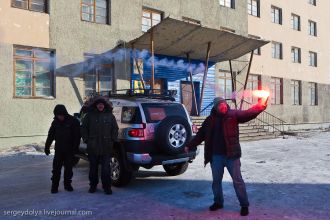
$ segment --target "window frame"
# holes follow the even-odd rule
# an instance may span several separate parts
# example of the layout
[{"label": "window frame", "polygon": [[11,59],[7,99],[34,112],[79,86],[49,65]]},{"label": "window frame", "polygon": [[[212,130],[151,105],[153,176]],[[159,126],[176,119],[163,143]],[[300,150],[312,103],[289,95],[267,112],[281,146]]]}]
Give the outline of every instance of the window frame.
[{"label": "window frame", "polygon": [[[273,59],[277,59],[282,60],[283,58],[283,47],[282,43],[273,41],[272,43],[271,41],[271,47],[272,57]],[[276,46],[278,45],[279,47],[279,54],[277,57],[277,50]],[[275,50],[274,54],[273,52],[273,47]]]},{"label": "window frame", "polygon": [[[248,0],[247,3],[248,14],[255,17],[260,17],[260,0]],[[253,2],[256,2],[256,14],[253,13]]]},{"label": "window frame", "polygon": [[[317,59],[317,53],[312,51],[309,51],[309,60],[308,58],[309,62],[309,66],[312,67],[316,67],[318,66],[317,61],[318,57]],[[311,56],[312,55],[314,56]]]},{"label": "window frame", "polygon": [[[219,5],[222,7],[228,8],[235,9],[235,0],[229,0],[230,2],[230,7],[227,3],[228,0],[223,0],[219,0]],[[223,3],[221,2],[223,1]]]},{"label": "window frame", "polygon": [[[149,8],[145,7],[142,8],[141,21],[141,31],[144,33],[146,33],[149,29],[158,24],[157,22],[157,24],[153,24],[154,18],[153,20],[153,15],[156,14],[160,15],[160,21],[159,21],[160,23],[163,19],[164,12],[163,12],[159,10]],[[144,25],[143,23],[143,19],[145,18],[146,19],[150,19],[151,23],[151,26],[145,31],[143,31],[143,27],[148,25]],[[144,12],[149,12],[150,14],[150,18],[144,17]]]},{"label": "window frame", "polygon": [[308,3],[311,5],[316,6],[317,2],[316,4],[316,0],[308,0]]},{"label": "window frame", "polygon": [[[317,106],[318,104],[318,84],[314,82],[309,82],[308,85],[308,89],[309,101],[309,105],[312,106]],[[314,92],[314,101],[312,97],[313,94],[312,89]],[[315,86],[312,86],[313,85]]]},{"label": "window frame", "polygon": [[[275,99],[271,98],[270,103],[273,105],[282,105],[283,103],[283,78],[273,77],[271,77],[270,86],[271,84],[270,89],[272,93],[272,97]],[[278,88],[277,87],[279,86],[280,93],[280,97],[277,97],[276,92]],[[273,89],[273,85],[274,87],[274,92]],[[275,100],[275,102],[272,101]]]},{"label": "window frame", "polygon": [[49,3],[48,1],[50,0],[43,0],[44,4],[44,9],[43,11],[37,10],[33,10],[31,6],[33,0],[26,0],[27,4],[27,8],[25,8],[19,7],[15,5],[15,0],[11,0],[11,7],[14,8],[25,10],[36,12],[49,14],[47,13],[49,13],[48,5],[49,7]]},{"label": "window frame", "polygon": [[[299,15],[292,13],[291,16],[291,27],[292,29],[297,31],[301,31],[301,19]],[[295,18],[297,18],[297,26],[296,28],[295,22]]]},{"label": "window frame", "polygon": [[294,105],[301,105],[302,103],[302,90],[301,81],[299,80],[291,80],[290,84],[291,88],[291,104]]},{"label": "window frame", "polygon": [[[85,63],[92,66],[91,70],[86,72],[86,71],[83,72],[84,90],[84,95],[88,97],[88,94],[86,94],[86,76],[89,75],[94,77],[95,79],[95,91],[91,91],[93,92],[100,93],[104,94],[103,93],[111,91],[114,92],[116,89],[116,85],[115,80],[116,82],[116,77],[114,71],[114,65],[113,60],[108,63],[103,63],[99,64],[92,61],[92,63],[88,64],[87,60],[89,59],[93,59],[96,55],[95,54],[85,53],[84,55]],[[109,77],[111,77],[111,88],[104,90],[102,90],[101,83],[101,73],[98,71],[103,69],[101,68],[110,69],[111,67],[111,73]],[[94,88],[91,89],[94,90]]]},{"label": "window frame", "polygon": [[[292,46],[294,47],[291,47],[291,59],[292,63],[301,63],[301,48],[296,47]],[[295,53],[297,50],[297,60],[296,57],[296,53]]]},{"label": "window frame", "polygon": [[[97,8],[96,4],[96,0],[93,0],[93,4],[91,4],[83,3],[83,0],[80,0],[80,15],[81,21],[93,23],[97,24],[106,25],[110,25],[110,0],[105,0],[106,4],[106,18],[105,16],[106,22],[104,23],[98,22],[97,23],[96,18],[98,15],[96,13],[96,8]],[[93,20],[84,20],[83,18],[83,14],[87,14],[89,13],[83,13],[83,5],[93,6],[93,11],[94,13],[92,15],[93,15]],[[91,14],[89,14],[90,16]]]},{"label": "window frame", "polygon": [[[54,99],[56,98],[55,91],[55,73],[56,53],[55,49],[43,48],[37,47],[33,47],[21,45],[13,45],[13,98],[22,99]],[[21,96],[16,94],[16,88],[17,90],[16,81],[16,62],[17,60],[32,61],[31,70],[31,95]],[[50,95],[48,96],[37,96],[36,93],[36,81],[35,62],[45,62],[49,63],[50,72],[50,79],[49,77],[50,83]],[[50,59],[46,58],[35,57],[34,53],[35,50],[49,52],[51,56],[48,58]],[[32,55],[28,57],[29,56],[22,56],[16,55],[16,50],[20,50],[31,51]]]},{"label": "window frame", "polygon": [[[261,75],[257,74],[250,74],[248,78],[247,85],[247,90],[251,90],[251,93],[254,90],[260,90],[262,87]],[[255,104],[257,103],[259,98],[258,98],[254,96],[251,96],[246,98],[251,104]]]},{"label": "window frame", "polygon": [[[271,6],[271,21],[272,23],[281,25],[283,24],[282,19],[282,9],[276,6],[272,5]],[[276,14],[276,9],[278,12],[278,21],[277,23]]]},{"label": "window frame", "polygon": [[[233,93],[231,73],[227,71],[221,70],[219,70],[218,79],[218,81],[219,87],[223,85],[224,91],[223,95],[220,90],[219,88],[219,95],[227,99],[231,99],[232,97],[232,93]],[[231,91],[227,94],[227,89]],[[222,84],[219,82],[221,81],[225,82]],[[230,82],[227,81],[230,80]]]},{"label": "window frame", "polygon": [[[317,22],[310,20],[308,20],[308,35],[310,36],[317,37]],[[313,25],[313,29],[312,28]],[[313,30],[313,32],[311,31]]]}]

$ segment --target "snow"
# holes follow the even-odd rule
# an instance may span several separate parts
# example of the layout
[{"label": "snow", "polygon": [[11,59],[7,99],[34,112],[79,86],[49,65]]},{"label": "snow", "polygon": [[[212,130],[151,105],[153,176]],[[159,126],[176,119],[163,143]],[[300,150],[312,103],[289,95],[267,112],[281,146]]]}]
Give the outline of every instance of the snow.
[{"label": "snow", "polygon": [[155,219],[159,220],[202,219],[258,219],[262,220],[275,219],[295,220],[300,219],[330,219],[330,133],[319,130],[302,133],[296,136],[251,142],[243,142],[242,172],[246,183],[250,202],[250,215],[246,217],[239,217],[239,205],[229,175],[225,173],[223,184],[225,199],[224,210],[213,212],[208,211],[208,206],[212,204],[211,177],[210,167],[203,168],[203,149],[197,158],[189,167],[185,174],[175,177],[167,177],[161,167],[157,167],[150,170],[141,169],[136,178],[130,185],[124,188],[113,188],[114,194],[110,196],[105,195],[100,189],[94,194],[87,193],[88,187],[88,163],[82,160],[75,169],[73,181],[74,192],[65,192],[61,184],[59,194],[50,194],[52,157],[43,155],[42,148],[33,145],[22,147],[18,147],[11,151],[1,152],[0,159],[0,219],[13,219],[8,214],[17,214],[17,211],[29,211],[29,218],[35,219],[34,213],[39,219],[50,219],[61,211],[75,210],[82,211],[92,211],[91,215],[71,215],[67,214],[60,217],[67,219]]}]

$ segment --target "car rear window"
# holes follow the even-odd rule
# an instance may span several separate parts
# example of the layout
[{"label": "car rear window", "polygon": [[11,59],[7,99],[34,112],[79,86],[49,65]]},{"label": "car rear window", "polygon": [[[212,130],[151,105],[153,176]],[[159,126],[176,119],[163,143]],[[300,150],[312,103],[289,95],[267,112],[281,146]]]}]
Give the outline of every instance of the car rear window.
[{"label": "car rear window", "polygon": [[138,124],[142,123],[142,120],[140,110],[138,107],[123,107],[122,110],[122,115],[121,119],[122,123],[131,124]]},{"label": "car rear window", "polygon": [[182,105],[174,103],[149,103],[147,104],[142,104],[142,107],[145,114],[147,123],[156,123],[160,121],[169,116],[179,116],[183,117],[187,119],[187,116],[185,111]]}]

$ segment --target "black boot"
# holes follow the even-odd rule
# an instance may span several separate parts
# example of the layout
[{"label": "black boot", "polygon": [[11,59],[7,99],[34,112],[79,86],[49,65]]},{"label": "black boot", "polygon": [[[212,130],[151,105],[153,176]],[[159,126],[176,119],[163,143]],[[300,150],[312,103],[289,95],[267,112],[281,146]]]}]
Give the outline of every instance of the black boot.
[{"label": "black boot", "polygon": [[90,186],[89,191],[87,192],[91,193],[95,193],[97,188],[97,186]]},{"label": "black boot", "polygon": [[109,195],[113,194],[112,193],[111,187],[106,188],[104,190],[105,194]]},{"label": "black boot", "polygon": [[210,212],[211,211],[215,211],[219,209],[222,209],[223,207],[223,205],[222,204],[214,203],[209,207]]},{"label": "black boot", "polygon": [[58,193],[58,185],[54,184],[52,184],[51,191],[52,194]]},{"label": "black boot", "polygon": [[247,207],[241,207],[240,215],[243,216],[247,216],[249,213],[249,208]]},{"label": "black boot", "polygon": [[71,192],[74,190],[71,184],[65,184],[64,187],[65,190]]}]

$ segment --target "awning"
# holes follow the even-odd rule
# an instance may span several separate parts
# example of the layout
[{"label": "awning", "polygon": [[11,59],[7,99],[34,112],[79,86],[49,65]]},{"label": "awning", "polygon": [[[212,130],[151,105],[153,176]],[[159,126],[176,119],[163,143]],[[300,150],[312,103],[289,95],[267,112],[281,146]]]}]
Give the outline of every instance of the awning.
[{"label": "awning", "polygon": [[154,48],[154,53],[162,55],[186,58],[188,52],[191,59],[200,60],[205,60],[207,47],[209,41],[211,44],[210,56],[209,61],[214,62],[219,62],[238,58],[270,42],[267,41],[255,39],[243,36],[227,31],[214,29],[193,24],[171,18],[167,18],[158,24],[139,37],[127,43],[126,47],[142,50],[150,50],[150,44],[151,34],[153,34]]}]

